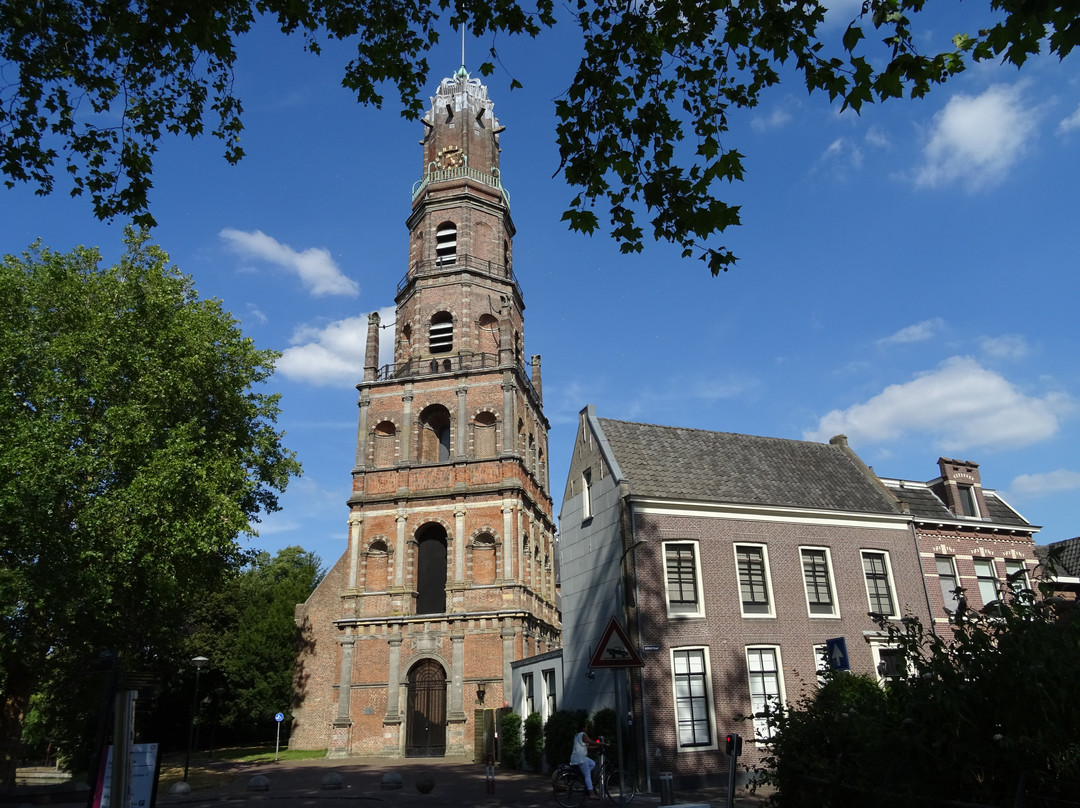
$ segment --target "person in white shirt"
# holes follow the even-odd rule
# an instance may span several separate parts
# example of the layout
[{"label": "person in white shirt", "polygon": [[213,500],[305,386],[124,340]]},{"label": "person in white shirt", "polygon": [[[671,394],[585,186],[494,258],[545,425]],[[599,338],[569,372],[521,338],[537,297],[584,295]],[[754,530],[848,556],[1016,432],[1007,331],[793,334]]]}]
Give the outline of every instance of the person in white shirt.
[{"label": "person in white shirt", "polygon": [[597,790],[593,787],[592,776],[592,771],[597,763],[588,756],[588,748],[594,741],[587,736],[587,723],[582,723],[580,730],[574,737],[572,753],[569,764],[578,766],[583,776],[586,790],[592,798],[599,798]]}]

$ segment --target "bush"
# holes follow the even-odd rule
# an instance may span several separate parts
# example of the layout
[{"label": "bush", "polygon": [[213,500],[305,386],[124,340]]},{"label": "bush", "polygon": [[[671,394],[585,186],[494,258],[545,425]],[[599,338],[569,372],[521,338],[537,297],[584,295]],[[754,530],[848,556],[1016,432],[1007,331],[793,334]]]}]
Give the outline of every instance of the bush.
[{"label": "bush", "polygon": [[500,738],[500,763],[508,769],[519,769],[522,750],[522,721],[521,716],[513,712],[509,712],[502,715],[499,722]]},{"label": "bush", "polygon": [[592,728],[591,737],[598,739],[602,737],[606,743],[613,745],[616,743],[617,733],[616,717],[615,712],[612,708],[602,708],[594,714],[591,722]]},{"label": "bush", "polygon": [[932,631],[913,618],[905,618],[902,626],[884,619],[878,624],[901,654],[903,674],[882,687],[873,677],[829,672],[821,689],[796,705],[769,716],[778,730],[757,773],[761,780],[778,787],[769,804],[782,806],[917,805],[945,801],[998,805],[1024,801],[1072,799],[1080,779],[1080,745],[1075,730],[1080,724],[1080,702],[1075,696],[1080,670],[1080,609],[1056,596],[1039,598],[1032,589],[1020,589],[1011,581],[1001,600],[976,613],[961,601],[951,626]]},{"label": "bush", "polygon": [[524,753],[525,759],[530,769],[537,771],[541,769],[544,753],[544,730],[542,717],[539,713],[533,712],[524,720]]},{"label": "bush", "polygon": [[581,725],[587,718],[586,712],[581,710],[575,711],[559,710],[550,716],[543,730],[546,754],[549,766],[553,768],[568,762],[571,756],[574,735],[578,732]]}]

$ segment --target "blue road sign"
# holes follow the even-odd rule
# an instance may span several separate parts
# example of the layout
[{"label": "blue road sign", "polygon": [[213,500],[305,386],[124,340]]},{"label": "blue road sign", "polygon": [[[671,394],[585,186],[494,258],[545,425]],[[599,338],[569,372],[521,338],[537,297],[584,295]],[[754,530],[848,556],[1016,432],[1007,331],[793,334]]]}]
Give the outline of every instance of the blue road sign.
[{"label": "blue road sign", "polygon": [[275,714],[275,721],[279,723],[283,721],[284,717],[283,713],[279,712]]},{"label": "blue road sign", "polygon": [[850,666],[845,637],[839,637],[826,640],[826,650],[829,668],[833,670],[850,670]]}]

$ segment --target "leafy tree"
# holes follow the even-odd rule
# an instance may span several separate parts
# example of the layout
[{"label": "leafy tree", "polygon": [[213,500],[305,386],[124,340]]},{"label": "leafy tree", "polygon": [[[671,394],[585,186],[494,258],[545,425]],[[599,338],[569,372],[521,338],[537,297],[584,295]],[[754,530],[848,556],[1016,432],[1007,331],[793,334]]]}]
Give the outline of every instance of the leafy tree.
[{"label": "leafy tree", "polygon": [[39,247],[0,263],[0,471],[0,784],[13,782],[16,750],[31,695],[49,689],[58,697],[65,686],[85,678],[86,664],[110,648],[128,671],[172,669],[197,592],[214,591],[222,578],[243,561],[237,535],[251,531],[261,512],[277,509],[277,496],[300,467],[274,427],[278,398],[257,389],[272,373],[273,352],[257,350],[218,301],[198,299],[190,283],[144,235],[128,234],[126,252],[118,265],[102,269],[98,252],[83,247],[64,255]]},{"label": "leafy tree", "polygon": [[952,628],[935,635],[912,618],[899,630],[882,620],[906,661],[906,674],[882,687],[872,678],[830,672],[824,687],[795,707],[773,716],[779,731],[758,775],[779,788],[771,802],[778,806],[910,805],[945,799],[988,805],[1018,805],[1025,798],[1052,802],[1073,797],[1080,782],[1080,743],[1074,733],[1080,719],[1080,707],[1074,695],[1080,682],[1080,616],[1076,603],[1066,603],[1059,597],[1040,597],[1010,581],[1009,594],[980,613],[961,607]]},{"label": "leafy tree", "polygon": [[199,608],[192,620],[195,626],[187,645],[190,655],[204,654],[211,660],[204,672],[209,691],[220,688],[217,718],[222,729],[238,740],[260,740],[273,726],[273,717],[279,710],[289,716],[293,687],[293,674],[297,653],[297,633],[294,615],[296,604],[305,601],[322,578],[321,561],[314,554],[295,546],[282,549],[273,558],[266,551],[258,552],[232,582]]},{"label": "leafy tree", "polygon": [[[1040,49],[1065,58],[1080,40],[1076,4],[1037,0],[1021,3],[992,0],[971,9],[971,29],[959,32],[936,53],[920,54],[913,35],[926,0],[866,0],[837,43],[821,30],[827,6],[819,0],[634,0],[575,0],[573,22],[583,34],[583,55],[573,82],[557,105],[557,136],[565,179],[577,192],[564,216],[572,229],[593,233],[604,219],[624,252],[640,251],[646,234],[681,245],[684,255],[701,257],[715,275],[736,259],[715,237],[739,221],[739,208],[718,198],[723,184],[743,179],[742,154],[724,142],[731,111],[756,107],[764,89],[779,82],[784,65],[792,68],[805,86],[858,111],[864,103],[904,96],[920,97],[976,60],[1001,59],[1019,67]],[[153,160],[159,139],[166,134],[200,135],[209,122],[230,163],[241,159],[242,105],[231,84],[236,42],[262,15],[275,19],[284,33],[299,35],[314,54],[329,40],[350,40],[357,53],[345,68],[342,82],[363,103],[382,105],[384,84],[394,85],[407,118],[420,115],[429,69],[425,54],[443,32],[463,23],[476,37],[501,34],[536,36],[557,22],[553,0],[538,0],[532,9],[514,0],[332,0],[220,0],[210,3],[140,0],[88,4],[77,0],[11,0],[0,7],[0,72],[0,169],[11,182],[30,182],[44,194],[52,191],[61,154],[75,194],[89,193],[96,216],[132,215],[138,224],[152,224],[149,206]]]}]

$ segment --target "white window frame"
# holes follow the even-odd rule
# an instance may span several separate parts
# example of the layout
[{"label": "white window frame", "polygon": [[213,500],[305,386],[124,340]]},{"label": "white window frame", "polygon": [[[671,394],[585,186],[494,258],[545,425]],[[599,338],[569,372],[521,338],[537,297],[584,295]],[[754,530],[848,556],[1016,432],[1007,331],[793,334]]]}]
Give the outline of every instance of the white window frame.
[{"label": "white window frame", "polygon": [[827,644],[816,644],[813,646],[814,664],[818,688],[824,684],[824,676],[830,668],[826,658],[827,648]]},{"label": "white window frame", "polygon": [[591,469],[585,469],[582,473],[581,479],[582,481],[582,521],[593,518],[592,484],[592,478]]},{"label": "white window frame", "polygon": [[527,672],[522,674],[522,702],[521,706],[523,718],[535,712],[535,703],[534,676],[532,672]]},{"label": "white window frame", "polygon": [[[811,618],[836,619],[840,618],[840,613],[830,548],[816,545],[800,545],[798,549],[799,553],[800,574],[803,581],[807,607],[807,614]],[[806,578],[803,556],[804,551],[824,552],[827,580],[831,602],[831,612],[814,612],[810,602],[809,589]]]},{"label": "white window frame", "polygon": [[958,596],[945,591],[942,579],[942,575],[939,566],[939,562],[943,561],[947,561],[951,567],[952,577],[955,583],[954,590],[962,587],[956,563],[955,557],[950,555],[936,554],[934,558],[935,562],[935,573],[938,579],[944,603],[944,608],[950,612],[956,613],[958,605]]},{"label": "white window frame", "polygon": [[[704,617],[703,587],[701,573],[701,560],[699,542],[695,540],[673,540],[662,543],[662,547],[664,563],[664,575],[665,597],[667,616],[674,619]],[[695,601],[693,607],[672,607],[672,594],[669,588],[668,561],[667,556],[668,548],[673,546],[689,546],[693,554]]]},{"label": "white window frame", "polygon": [[981,518],[981,513],[974,485],[957,484],[957,495],[960,506],[960,515],[971,518]]},{"label": "white window frame", "polygon": [[1031,589],[1030,577],[1028,567],[1024,559],[1005,559],[1004,564],[1006,579],[1015,573],[1022,570],[1023,574],[1020,587],[1014,584],[1017,589]]},{"label": "white window frame", "polygon": [[[775,601],[771,584],[771,576],[768,551],[768,547],[766,544],[751,542],[737,542],[732,545],[735,563],[736,581],[736,591],[739,602],[741,616],[745,618],[775,618]],[[739,551],[741,547],[760,549],[764,570],[764,584],[768,610],[761,612],[747,612],[744,607],[744,603],[742,595],[742,581],[739,570]]]},{"label": "white window frame", "polygon": [[[779,645],[747,645],[745,649],[745,660],[747,675],[748,690],[750,697],[750,716],[764,709],[765,699],[775,698],[775,706],[779,707],[785,704],[785,693],[782,658]],[[756,674],[751,668],[751,656],[766,651],[771,652],[775,668],[771,673],[775,673],[778,691],[774,694],[767,694],[756,704],[752,679]],[[754,717],[752,721],[753,727],[754,742],[760,746],[768,744],[775,733],[775,728],[768,724],[767,719]]]},{"label": "white window frame", "polygon": [[558,710],[558,691],[555,673],[555,668],[541,670],[541,676],[543,687],[544,720],[546,720]]},{"label": "white window frame", "polygon": [[[669,649],[669,662],[671,675],[673,714],[676,748],[677,752],[697,752],[717,749],[717,732],[710,659],[710,650],[708,646],[684,646]],[[681,741],[679,707],[680,699],[679,684],[676,674],[676,655],[690,653],[699,653],[703,661],[703,706],[707,714],[709,740],[702,744],[684,745]]]},{"label": "white window frame", "polygon": [[883,664],[882,651],[891,651],[900,650],[897,644],[888,642],[885,638],[875,638],[873,637],[868,640],[872,656],[874,676],[877,678],[878,683],[884,685],[888,680],[888,678],[883,670]]},{"label": "white window frame", "polygon": [[867,599],[868,608],[871,612],[875,612],[874,605],[869,586],[869,579],[866,572],[864,559],[867,554],[879,555],[883,557],[887,583],[889,587],[889,591],[892,608],[892,612],[886,616],[890,618],[899,618],[899,607],[896,587],[894,582],[890,556],[888,551],[869,548],[861,548],[860,553],[860,563],[863,564],[862,570]]},{"label": "white window frame", "polygon": [[[1001,582],[998,576],[998,570],[993,558],[983,557],[975,557],[973,563],[978,590],[984,606],[1000,600],[1000,591]],[[987,597],[992,580],[993,594],[991,598]],[[983,574],[988,564],[990,576]]]}]

